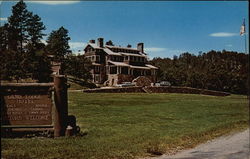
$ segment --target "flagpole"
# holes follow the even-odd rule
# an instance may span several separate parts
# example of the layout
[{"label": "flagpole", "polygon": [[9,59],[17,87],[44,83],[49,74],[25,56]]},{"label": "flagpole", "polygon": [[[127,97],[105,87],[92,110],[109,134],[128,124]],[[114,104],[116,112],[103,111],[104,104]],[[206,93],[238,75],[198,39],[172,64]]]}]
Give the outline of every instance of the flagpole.
[{"label": "flagpole", "polygon": [[244,35],[245,41],[245,52],[247,55],[247,49],[246,36],[246,31]]}]

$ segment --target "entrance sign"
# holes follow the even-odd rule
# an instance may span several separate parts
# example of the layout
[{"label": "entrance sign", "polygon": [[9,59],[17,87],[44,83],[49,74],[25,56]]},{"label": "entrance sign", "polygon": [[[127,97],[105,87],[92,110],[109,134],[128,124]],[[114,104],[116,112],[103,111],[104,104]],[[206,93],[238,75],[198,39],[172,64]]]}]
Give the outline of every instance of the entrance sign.
[{"label": "entrance sign", "polygon": [[[68,87],[67,82],[67,78],[62,75],[58,75],[54,77],[54,83],[1,83],[0,86],[1,117],[1,131],[5,132],[5,130],[12,130],[21,128],[25,128],[31,130],[35,128],[52,129],[55,137],[61,136],[65,136],[67,126],[72,126],[75,132],[76,128],[76,122],[72,123],[72,118],[68,116],[68,106],[67,91]],[[52,91],[54,96],[52,97]],[[67,124],[71,123],[70,125]]]},{"label": "entrance sign", "polygon": [[52,125],[52,100],[51,98],[52,94],[51,89],[54,83],[46,85],[22,84],[18,85],[20,86],[7,84],[1,86],[1,98],[2,96],[1,103],[1,117],[2,125]]}]

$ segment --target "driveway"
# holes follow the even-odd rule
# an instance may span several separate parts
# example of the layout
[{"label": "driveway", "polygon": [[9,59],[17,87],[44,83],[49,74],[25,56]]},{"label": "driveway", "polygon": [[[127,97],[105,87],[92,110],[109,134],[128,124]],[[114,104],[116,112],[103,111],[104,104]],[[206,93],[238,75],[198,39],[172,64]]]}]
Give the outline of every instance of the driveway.
[{"label": "driveway", "polygon": [[182,151],[172,156],[163,155],[159,157],[155,157],[151,159],[250,159],[249,129],[245,130],[245,131],[231,135],[219,137],[220,138],[215,139],[203,144],[199,145],[196,147],[192,149]]}]

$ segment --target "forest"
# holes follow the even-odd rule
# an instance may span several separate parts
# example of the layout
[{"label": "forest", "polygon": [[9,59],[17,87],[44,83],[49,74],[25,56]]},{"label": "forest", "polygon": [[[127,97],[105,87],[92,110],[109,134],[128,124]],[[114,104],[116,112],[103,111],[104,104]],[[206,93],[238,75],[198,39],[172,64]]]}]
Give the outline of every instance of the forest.
[{"label": "forest", "polygon": [[239,94],[247,94],[249,83],[248,79],[249,71],[249,55],[244,53],[239,53],[231,51],[221,50],[223,51],[216,51],[212,50],[206,53],[200,53],[198,56],[190,53],[184,53],[179,56],[174,56],[173,59],[167,58],[162,58],[158,57],[153,59],[149,62],[159,68],[158,72],[157,77],[159,81],[169,81],[172,85],[177,86],[181,86],[197,88],[213,90],[229,92]]}]

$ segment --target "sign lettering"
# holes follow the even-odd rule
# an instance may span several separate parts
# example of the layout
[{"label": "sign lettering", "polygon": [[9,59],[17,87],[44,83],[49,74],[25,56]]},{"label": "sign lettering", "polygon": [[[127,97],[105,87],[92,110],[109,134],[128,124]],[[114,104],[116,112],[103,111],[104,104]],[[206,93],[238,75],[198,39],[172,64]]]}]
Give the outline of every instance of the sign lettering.
[{"label": "sign lettering", "polygon": [[3,103],[4,101],[3,107],[1,111],[2,124],[5,125],[51,125],[52,123],[52,104],[51,95],[46,91],[42,91],[44,92],[34,92],[30,95],[24,94],[23,93],[9,94],[3,96]]}]

